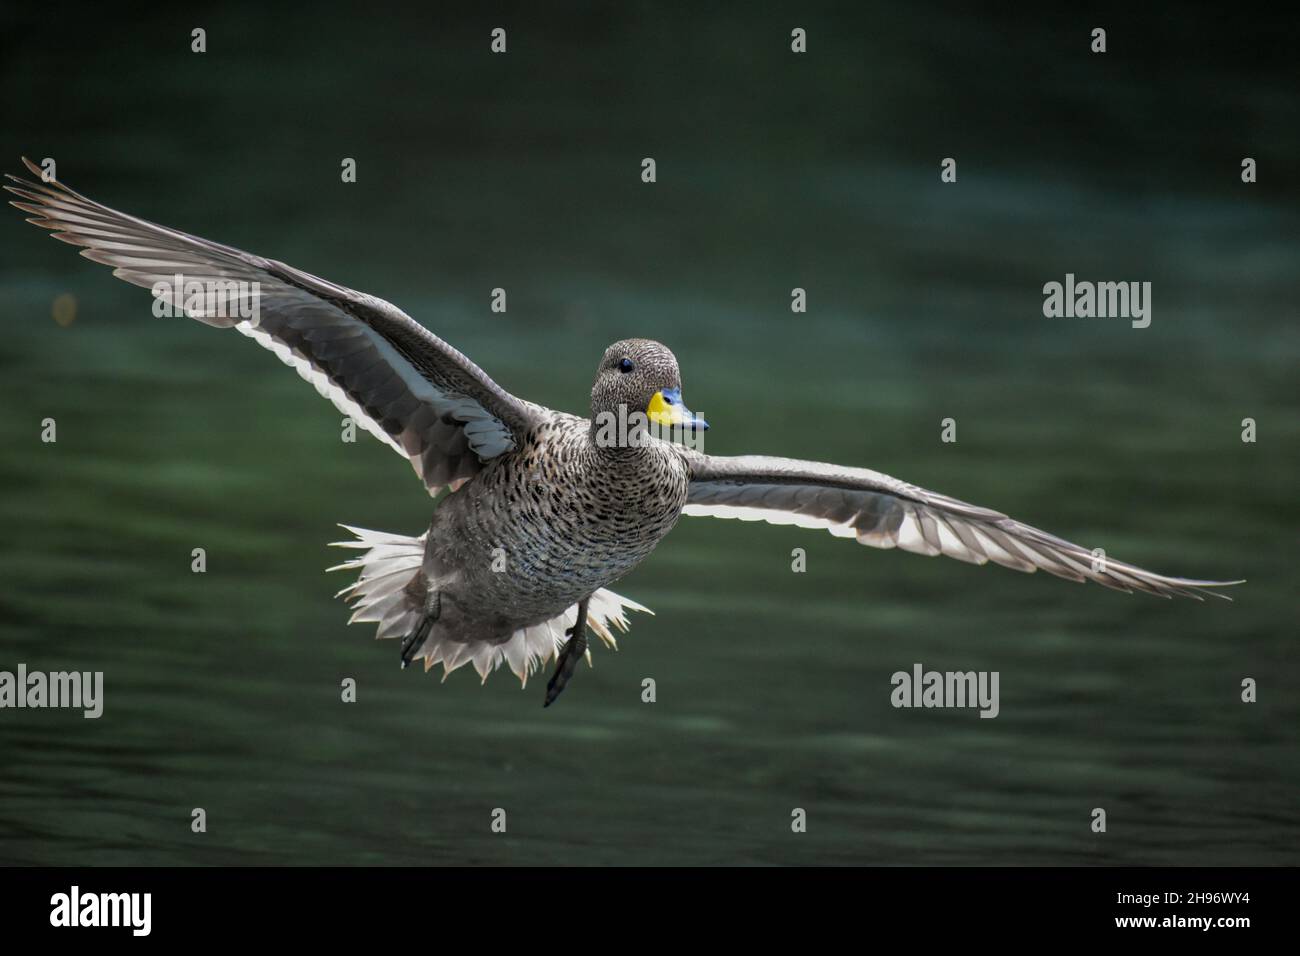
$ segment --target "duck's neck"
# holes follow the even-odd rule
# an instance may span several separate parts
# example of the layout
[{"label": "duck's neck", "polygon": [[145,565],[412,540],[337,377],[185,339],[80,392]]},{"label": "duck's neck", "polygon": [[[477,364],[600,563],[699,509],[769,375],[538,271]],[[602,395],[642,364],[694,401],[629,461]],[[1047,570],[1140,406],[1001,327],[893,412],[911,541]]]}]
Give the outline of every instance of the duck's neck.
[{"label": "duck's neck", "polygon": [[625,425],[622,431],[615,431],[613,425],[604,425],[599,418],[594,418],[588,432],[588,446],[590,453],[604,468],[625,471],[641,470],[653,457],[652,445],[656,442],[643,425]]}]

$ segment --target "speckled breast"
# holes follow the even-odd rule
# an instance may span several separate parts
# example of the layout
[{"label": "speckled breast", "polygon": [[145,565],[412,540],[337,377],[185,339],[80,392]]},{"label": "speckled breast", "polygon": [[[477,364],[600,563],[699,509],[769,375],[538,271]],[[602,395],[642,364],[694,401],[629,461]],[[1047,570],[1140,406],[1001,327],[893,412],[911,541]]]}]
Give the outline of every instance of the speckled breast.
[{"label": "speckled breast", "polygon": [[602,451],[590,442],[588,421],[559,414],[531,432],[519,450],[494,461],[461,490],[441,503],[430,529],[431,550],[441,571],[455,570],[454,582],[448,582],[460,607],[484,618],[517,625],[549,619],[590,593],[617,580],[647,556],[678,520],[687,495],[688,477],[682,459],[670,446],[656,442],[638,450]]}]

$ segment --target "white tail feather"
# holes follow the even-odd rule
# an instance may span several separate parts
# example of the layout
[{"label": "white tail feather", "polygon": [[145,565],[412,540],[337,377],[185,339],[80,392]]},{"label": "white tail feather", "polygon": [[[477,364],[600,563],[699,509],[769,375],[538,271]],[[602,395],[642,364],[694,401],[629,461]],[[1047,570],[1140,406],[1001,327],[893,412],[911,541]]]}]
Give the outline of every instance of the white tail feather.
[{"label": "white tail feather", "polygon": [[[326,570],[360,570],[358,580],[336,594],[350,602],[353,612],[349,622],[377,622],[376,639],[400,638],[415,628],[421,609],[411,606],[403,589],[422,565],[426,536],[412,537],[340,525],[355,536],[355,541],[333,542],[332,546],[365,550],[363,555]],[[431,634],[416,659],[423,659],[426,671],[441,662],[445,676],[470,662],[483,680],[504,661],[525,687],[529,676],[543,667],[564,646],[566,630],[574,625],[578,608],[576,604],[550,620],[515,631],[507,641],[496,645],[484,641],[460,642]],[[603,588],[595,592],[589,600],[587,623],[607,647],[617,650],[613,628],[625,633],[630,629],[626,610],[654,614],[647,607]],[[590,648],[586,660],[591,664]]]}]

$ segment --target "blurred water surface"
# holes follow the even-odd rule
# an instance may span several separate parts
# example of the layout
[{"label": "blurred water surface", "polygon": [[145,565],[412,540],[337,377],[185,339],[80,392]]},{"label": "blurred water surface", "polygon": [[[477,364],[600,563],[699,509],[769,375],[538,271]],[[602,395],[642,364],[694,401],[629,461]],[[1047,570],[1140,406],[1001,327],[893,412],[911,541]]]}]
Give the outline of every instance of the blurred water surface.
[{"label": "blurred water surface", "polygon": [[[663,339],[682,360],[687,402],[710,419],[709,452],[781,454],[875,467],[1172,574],[1249,579],[1232,604],[1164,601],[868,548],[802,530],[690,518],[618,589],[655,609],[544,713],[541,682],[407,672],[333,601],[336,522],[419,534],[431,507],[408,467],[371,439],[340,443],[338,414],[270,355],[238,336],[149,315],[150,299],[10,216],[0,223],[0,523],[0,668],[104,670],[104,718],[59,711],[0,711],[0,861],[11,863],[618,863],[1297,863],[1295,568],[1297,188],[1276,175],[1300,128],[1267,37],[1113,16],[1111,34],[1144,51],[1098,63],[1072,53],[1078,22],[977,22],[951,8],[805,13],[814,51],[788,55],[789,15],[762,7],[737,19],[632,6],[604,13],[507,11],[511,53],[487,55],[488,20],[466,8],[380,20],[326,7],[285,15],[227,6],[202,16],[210,52],[187,53],[191,15],[132,23],[87,18],[56,43],[7,49],[3,164],[55,155],[61,178],[106,204],[251,250],[392,300],[526,398],[582,412],[596,361],[610,340],[634,334]],[[1001,715],[891,709],[889,675],[918,661],[933,669],[1000,671]],[[1154,321],[1043,319],[1041,285],[1064,276],[1153,282]],[[1176,55],[1200,29],[1219,38],[1199,60]],[[1234,170],[1252,152],[1268,175],[1244,188]],[[938,183],[938,158],[959,156],[959,184]],[[56,325],[50,303],[75,295],[76,320]],[[358,157],[358,183],[338,183],[341,157]],[[789,313],[792,287],[809,289],[809,314]],[[7,11],[10,41],[37,24]],[[495,286],[509,290],[507,314],[487,310]],[[1258,704],[1238,700],[1246,676],[1260,680]],[[654,187],[637,177],[645,155],[659,162]],[[58,420],[58,443],[38,441],[42,418]],[[941,418],[957,419],[958,442],[939,442]],[[508,810],[508,834],[489,832],[494,807]],[[1110,815],[1104,838],[1087,827],[1097,806]],[[191,808],[207,810],[208,833],[190,833]],[[808,810],[807,834],[790,833],[792,808]],[[807,548],[808,573],[791,574],[793,547]],[[193,547],[207,549],[208,573],[190,573]],[[340,703],[339,683],[355,677],[359,701]],[[1244,417],[1258,422],[1258,443],[1239,440]],[[658,702],[641,703],[643,678],[656,679]]]}]

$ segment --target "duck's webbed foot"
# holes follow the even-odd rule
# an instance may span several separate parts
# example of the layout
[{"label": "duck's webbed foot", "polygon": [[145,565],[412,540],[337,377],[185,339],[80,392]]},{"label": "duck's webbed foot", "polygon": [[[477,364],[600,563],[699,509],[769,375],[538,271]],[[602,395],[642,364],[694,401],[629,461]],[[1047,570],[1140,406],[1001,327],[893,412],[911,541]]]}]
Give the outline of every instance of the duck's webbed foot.
[{"label": "duck's webbed foot", "polygon": [[440,614],[441,604],[439,592],[433,588],[426,591],[423,606],[423,613],[414,629],[402,639],[400,652],[401,666],[404,670],[409,665],[424,644],[433,625],[437,621]]},{"label": "duck's webbed foot", "polygon": [[567,684],[573,673],[579,660],[585,656],[587,649],[586,623],[589,599],[585,598],[579,604],[575,625],[565,632],[569,639],[559,657],[555,671],[547,685],[544,707],[548,707],[556,700]]}]

